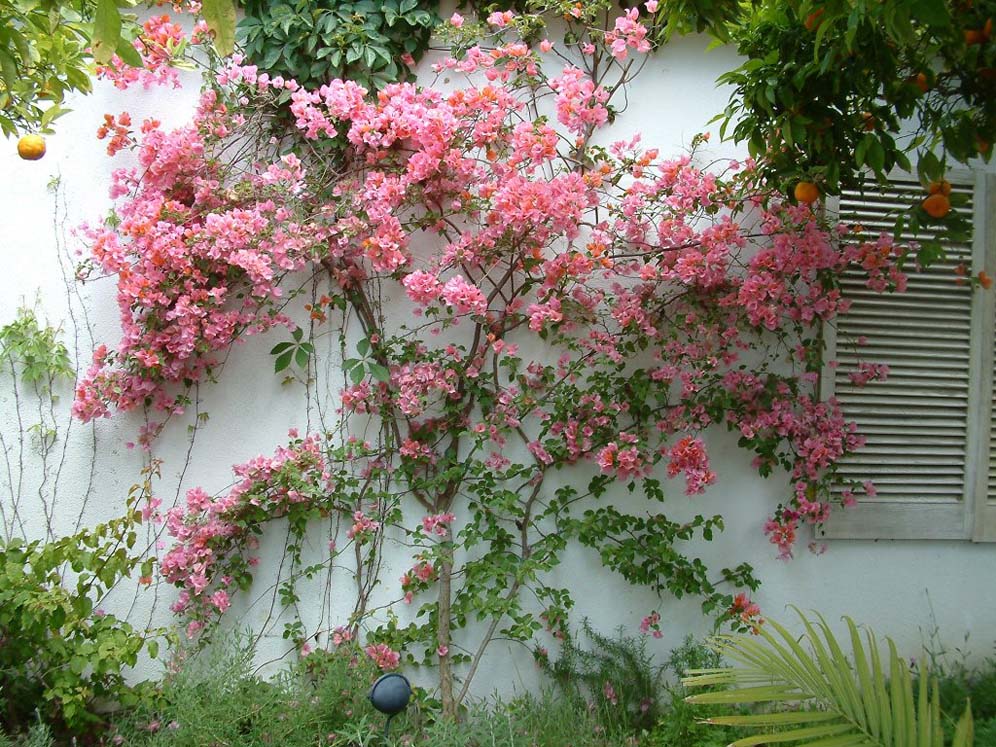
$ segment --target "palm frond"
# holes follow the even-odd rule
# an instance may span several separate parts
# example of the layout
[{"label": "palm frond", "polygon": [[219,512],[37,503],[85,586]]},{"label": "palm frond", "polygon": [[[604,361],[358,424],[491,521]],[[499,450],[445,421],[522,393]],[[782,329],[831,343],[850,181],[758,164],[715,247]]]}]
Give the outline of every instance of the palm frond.
[{"label": "palm frond", "polygon": [[[884,652],[872,631],[861,632],[855,621],[845,617],[851,650],[848,656],[824,619],[817,614],[813,620],[797,610],[804,631],[800,639],[771,619],[754,635],[720,635],[710,639],[710,647],[737,666],[692,670],[681,680],[686,687],[710,686],[716,690],[687,697],[688,702],[704,704],[765,704],[761,712],[748,715],[722,716],[708,719],[709,723],[760,729],[758,734],[735,741],[730,747],[750,747],[767,744],[784,744],[796,747],[944,747],[937,681],[931,676],[926,661],[918,664],[916,676],[889,638]],[[973,746],[971,707],[968,703],[957,727],[952,747]]]}]

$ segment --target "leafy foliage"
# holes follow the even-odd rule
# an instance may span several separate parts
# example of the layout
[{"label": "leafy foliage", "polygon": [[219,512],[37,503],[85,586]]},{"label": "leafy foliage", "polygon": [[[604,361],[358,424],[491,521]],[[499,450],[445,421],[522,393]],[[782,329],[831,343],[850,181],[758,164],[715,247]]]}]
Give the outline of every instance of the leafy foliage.
[{"label": "leafy foliage", "polygon": [[559,657],[551,662],[546,655],[537,655],[537,661],[550,675],[569,699],[582,706],[587,703],[607,732],[637,734],[652,727],[660,718],[662,711],[661,697],[667,665],[657,665],[646,649],[646,638],[627,637],[620,628],[613,638],[593,630],[586,618],[582,624],[582,631],[591,648],[583,647],[568,631],[564,636]]},{"label": "leafy foliage", "polygon": [[[761,734],[736,741],[730,747],[746,747],[774,740],[809,745],[873,745],[877,747],[940,747],[944,746],[938,686],[925,664],[921,664],[914,697],[914,678],[908,663],[900,657],[893,642],[887,639],[888,652],[883,656],[873,632],[866,630],[864,643],[858,627],[850,618],[846,618],[852,652],[849,659],[821,616],[815,622],[798,613],[805,630],[801,644],[793,634],[770,619],[755,638],[742,635],[717,636],[712,641],[716,651],[740,666],[691,670],[683,681],[687,687],[724,685],[722,690],[690,696],[689,702],[707,704],[799,704],[785,710],[769,710],[758,714],[712,717],[710,723],[761,729]],[[967,705],[956,727],[952,744],[961,747],[973,744],[971,706]],[[779,732],[771,737],[772,728]]]},{"label": "leafy foliage", "polygon": [[28,725],[36,708],[44,712],[49,722],[72,731],[86,730],[102,719],[93,709],[95,700],[134,702],[134,695],[125,682],[124,671],[135,664],[139,653],[147,641],[150,654],[156,655],[157,644],[122,619],[99,608],[99,604],[108,591],[140,566],[142,576],[151,579],[152,563],[135,553],[141,512],[134,506],[148,487],[134,486],[127,515],[48,543],[13,538],[0,545],[0,630],[4,631],[0,651],[0,701],[5,723],[15,728]]},{"label": "leafy foliage", "polygon": [[73,380],[75,373],[70,362],[68,350],[58,338],[59,331],[51,326],[42,326],[35,312],[23,306],[18,312],[16,319],[0,328],[0,356],[5,356],[24,383],[31,386],[38,386],[40,391],[49,393],[54,382],[59,379]]},{"label": "leafy foliage", "polygon": [[298,0],[274,3],[263,0],[247,0],[244,4],[246,15],[238,26],[247,57],[270,74],[296,80],[302,87],[317,88],[336,78],[350,79],[371,90],[381,89],[387,84],[408,78],[409,64],[402,58],[408,55],[411,62],[419,60],[428,47],[429,36],[438,19],[433,10],[437,3],[426,0],[397,0],[342,2],[338,0]]},{"label": "leafy foliage", "polygon": [[[87,47],[91,44],[85,27],[94,10],[94,2],[56,4],[52,14],[48,4],[16,2],[5,0],[0,5],[0,130],[8,136],[31,130],[49,131],[52,121],[65,112],[61,105],[67,93],[72,91],[89,92],[92,86],[89,74]],[[41,105],[44,101],[51,102],[48,106]]]},{"label": "leafy foliage", "polygon": [[[946,157],[962,164],[979,155],[988,159],[996,124],[996,47],[982,29],[996,11],[996,4],[989,0],[973,3],[926,0],[871,3],[795,1],[765,3],[737,23],[733,35],[746,62],[719,79],[735,88],[724,118],[736,141],[746,141],[752,155],[762,160],[766,174],[783,182],[783,190],[801,178],[816,182],[825,193],[837,194],[842,186],[854,186],[865,168],[881,179],[894,167],[910,170],[910,155],[915,153],[924,182],[942,179]],[[901,137],[906,121],[911,121],[914,131]]]},{"label": "leafy foliage", "polygon": [[[106,63],[116,54],[126,66],[142,67],[142,59],[132,42],[142,31],[132,14],[121,14],[120,7],[130,8],[137,5],[137,0],[82,0],[78,2],[25,2],[21,0],[1,0],[0,5],[0,131],[8,136],[33,131],[50,132],[52,123],[67,111],[62,105],[67,95],[72,92],[88,93],[92,89],[91,62]],[[223,55],[232,52],[235,18],[234,0],[204,0],[201,11],[214,36],[218,50]]]}]

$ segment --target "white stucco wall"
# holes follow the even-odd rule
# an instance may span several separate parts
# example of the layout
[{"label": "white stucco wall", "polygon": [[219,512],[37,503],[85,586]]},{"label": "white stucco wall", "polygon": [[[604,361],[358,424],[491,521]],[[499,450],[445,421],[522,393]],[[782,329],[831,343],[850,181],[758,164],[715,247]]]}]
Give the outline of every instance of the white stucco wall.
[{"label": "white stucco wall", "polygon": [[[845,613],[894,637],[906,653],[915,654],[926,630],[937,623],[945,641],[985,655],[996,639],[996,546],[958,542],[832,541],[825,556],[808,555],[803,540],[798,559],[782,563],[762,533],[762,521],[779,499],[784,481],[759,479],[731,437],[711,433],[713,464],[721,478],[706,495],[690,499],[673,489],[667,510],[677,515],[723,513],[727,531],[700,551],[714,568],[747,560],[764,582],[755,598],[766,614],[787,618],[786,605],[818,609],[832,621]],[[74,225],[107,214],[109,173],[115,164],[94,136],[105,112],[130,111],[135,122],[154,115],[168,125],[180,125],[190,113],[196,94],[196,78],[183,90],[159,89],[122,92],[99,82],[92,96],[72,101],[74,112],[59,121],[57,134],[48,138],[48,155],[38,163],[19,160],[12,140],[0,146],[0,259],[0,324],[11,320],[20,304],[40,298],[39,309],[53,322],[62,323],[71,348],[75,337],[71,315],[78,320],[80,368],[87,366],[90,340],[82,322],[85,309],[96,341],[114,344],[119,336],[113,282],[101,281],[78,289],[63,280],[68,258],[59,251],[81,248],[69,232]],[[300,388],[282,386],[267,351],[282,334],[251,339],[233,352],[221,375],[221,384],[202,388],[203,406],[211,418],[199,429],[187,469],[182,475],[189,444],[185,422],[173,422],[154,449],[165,462],[157,492],[167,506],[194,484],[216,492],[231,483],[230,465],[273,450],[291,427],[306,427],[305,398]],[[662,154],[678,153],[726,103],[728,93],[713,86],[716,76],[735,64],[730,50],[705,51],[705,39],[680,38],[652,60],[629,93],[629,105],[612,136],[642,132],[644,143],[661,148]],[[88,523],[119,514],[128,487],[136,482],[143,458],[123,445],[134,440],[141,422],[136,415],[118,415],[90,426],[72,425],[56,517],[63,532],[74,527],[89,482],[92,437],[97,443],[94,479],[85,516]],[[698,600],[660,600],[618,582],[586,551],[571,552],[561,574],[581,581],[575,620],[587,615],[598,629],[609,630],[620,625],[632,631],[652,608],[661,610],[666,636],[650,645],[662,654],[679,643],[686,632],[703,633],[707,624],[698,612]],[[478,693],[535,682],[534,668],[526,651],[506,657],[503,643],[495,645],[478,683]],[[136,622],[167,622],[172,590],[166,586],[141,593],[131,615]],[[14,427],[14,405],[8,378],[0,379],[0,423],[7,433]],[[22,509],[24,517],[40,527],[41,509],[31,485],[30,453]],[[714,131],[709,151],[718,156],[738,155],[732,143],[720,144]],[[277,639],[264,643],[263,660],[282,654],[286,643]],[[62,187],[57,220],[49,182],[55,177]],[[131,604],[133,588],[122,591],[116,604]],[[241,620],[249,625],[258,620],[259,604]],[[63,390],[63,425],[71,390]],[[384,571],[388,581],[400,575],[400,569]],[[9,500],[7,487],[0,484],[0,500]],[[274,558],[277,546],[273,544],[263,558]]]}]

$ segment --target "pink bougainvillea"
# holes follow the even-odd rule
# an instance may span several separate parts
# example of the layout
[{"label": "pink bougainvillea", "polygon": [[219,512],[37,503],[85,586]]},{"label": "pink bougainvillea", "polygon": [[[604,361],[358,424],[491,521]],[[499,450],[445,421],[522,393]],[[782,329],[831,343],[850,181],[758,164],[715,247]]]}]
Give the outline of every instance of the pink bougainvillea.
[{"label": "pink bougainvillea", "polygon": [[[311,270],[317,290],[306,309],[318,335],[340,309],[344,380],[334,388],[340,423],[238,466],[236,487],[214,498],[195,488],[166,520],[176,544],[162,560],[162,573],[182,590],[175,609],[189,616],[195,633],[230,607],[234,592],[251,582],[254,537],[273,517],[289,520],[297,564],[309,520],[328,520],[331,554],[351,548],[359,597],[348,632],[358,636],[379,567],[379,545],[390,533],[410,551],[399,586],[419,622],[382,624],[364,650],[383,669],[395,668],[415,640],[446,676],[457,651],[488,647],[454,647],[454,636],[474,620],[512,640],[565,636],[573,597],[549,580],[569,540],[593,549],[607,568],[659,594],[700,594],[705,608],[744,629],[760,625],[760,611],[743,590],[758,586],[746,563],[714,575],[679,548],[723,530],[719,516],[674,522],[657,504],[722,489],[703,431],[727,428],[753,456],[759,473],[786,476],[784,499],[762,527],[783,558],[791,557],[801,525],[818,523],[874,486],[847,482],[837,467],[863,440],[835,401],[819,401],[813,388],[824,354],[818,328],[849,309],[836,281],[843,272],[859,272],[874,293],[904,289],[904,247],[832,224],[808,206],[787,203],[760,180],[751,161],[704,165],[697,149],[671,159],[633,138],[595,147],[588,139],[612,119],[612,97],[627,83],[628,57],[646,51],[647,31],[635,9],[620,16],[610,31],[587,29],[572,61],[547,76],[544,52],[504,37],[520,20],[501,12],[489,18],[496,45],[474,45],[435,68],[468,81],[445,90],[393,83],[374,95],[346,80],[307,90],[233,59],[204,95],[193,124],[171,132],[149,122],[131,142],[119,117],[106,123],[118,146],[135,148],[141,168],[115,173],[116,221],[83,229],[95,266],[117,278],[123,337],[114,349],[101,347],[78,389],[74,410],[84,420],[145,405],[169,413],[182,409],[184,390],[208,378],[234,341],[285,324],[281,283],[292,271]],[[230,164],[222,157],[236,132],[244,139],[255,109],[287,97],[302,155],[276,155],[265,138],[253,158]],[[648,505],[630,514],[603,498],[612,483],[647,496]],[[867,361],[851,377],[870,386],[888,371]],[[608,67],[598,75],[586,50],[598,44]],[[660,633],[657,612],[642,621],[644,632]],[[309,360],[300,329],[291,348]],[[295,605],[293,582],[277,592]],[[334,169],[319,154],[338,153]]]}]

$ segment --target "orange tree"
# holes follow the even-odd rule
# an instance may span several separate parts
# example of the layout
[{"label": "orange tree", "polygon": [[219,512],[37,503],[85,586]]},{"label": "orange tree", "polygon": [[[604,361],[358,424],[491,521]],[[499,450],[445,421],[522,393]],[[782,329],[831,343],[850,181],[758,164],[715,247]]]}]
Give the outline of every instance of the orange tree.
[{"label": "orange tree", "polygon": [[[989,158],[996,122],[996,46],[990,36],[996,1],[888,0],[884,2],[792,0],[788,2],[763,2],[748,9],[727,29],[746,61],[719,79],[735,88],[724,114],[722,132],[746,143],[764,173],[790,194],[794,183],[814,183],[823,194],[837,195],[843,187],[855,187],[867,173],[882,181],[893,167],[917,172],[925,186],[940,182],[949,164]],[[968,219],[957,211],[936,198],[933,203],[919,203],[897,217],[897,233],[906,228],[914,232],[926,221],[955,239],[968,229]],[[938,247],[925,244],[923,260],[930,260]]]},{"label": "orange tree", "polygon": [[[70,92],[90,92],[92,85],[92,65],[109,63],[115,55],[125,64],[141,68],[145,51],[140,28],[133,16],[121,13],[119,6],[129,8],[140,4],[135,0],[80,0],[73,2],[54,0],[0,0],[0,132],[8,136],[38,131],[50,132],[52,122],[67,111],[61,106]],[[234,0],[204,0],[200,11],[212,32],[219,52],[226,55],[232,48],[235,20]]]}]

